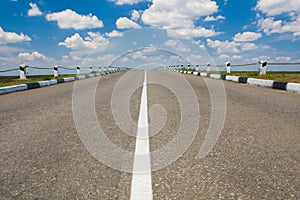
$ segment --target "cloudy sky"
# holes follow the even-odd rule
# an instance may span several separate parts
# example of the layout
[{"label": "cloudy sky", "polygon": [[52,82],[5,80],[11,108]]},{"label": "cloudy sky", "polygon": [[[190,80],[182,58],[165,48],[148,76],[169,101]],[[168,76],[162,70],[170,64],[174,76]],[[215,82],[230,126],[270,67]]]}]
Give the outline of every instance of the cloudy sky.
[{"label": "cloudy sky", "polygon": [[201,65],[207,63],[223,64],[228,61],[236,64],[257,62],[259,60],[266,60],[270,62],[300,62],[300,0],[294,0],[248,0],[244,1],[222,0],[87,0],[40,0],[36,1],[20,0],[1,0],[0,15],[0,69],[16,68],[21,63],[33,66],[46,67],[61,65],[66,67],[83,66],[104,66],[111,65],[132,67],[142,65],[163,65],[184,64],[188,62]]}]

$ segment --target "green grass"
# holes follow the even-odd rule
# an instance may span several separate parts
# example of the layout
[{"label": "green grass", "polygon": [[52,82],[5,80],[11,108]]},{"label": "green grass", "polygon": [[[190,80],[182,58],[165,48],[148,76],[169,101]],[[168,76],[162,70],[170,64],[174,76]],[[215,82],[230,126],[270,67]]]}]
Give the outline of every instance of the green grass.
[{"label": "green grass", "polygon": [[[44,81],[48,80],[57,79],[52,76],[54,75],[40,75],[38,76],[27,76],[27,79],[23,80],[21,80],[20,81],[19,76],[0,76],[0,87],[10,86],[13,85],[17,85],[27,83],[35,82],[40,81]],[[76,76],[77,75],[71,74],[67,74],[69,75],[61,75],[57,78],[64,78]]]}]

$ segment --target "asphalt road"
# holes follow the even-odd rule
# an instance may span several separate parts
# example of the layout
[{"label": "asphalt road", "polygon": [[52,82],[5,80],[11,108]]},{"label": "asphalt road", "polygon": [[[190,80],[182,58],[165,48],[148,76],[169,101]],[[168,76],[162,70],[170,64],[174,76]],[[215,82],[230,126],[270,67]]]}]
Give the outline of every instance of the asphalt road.
[{"label": "asphalt road", "polygon": [[[147,71],[150,147],[151,152],[152,176],[153,199],[300,199],[300,95],[271,89],[198,77],[190,75],[183,75],[167,71],[155,70]],[[82,102],[82,118],[74,115],[74,101],[73,82],[0,96],[0,199],[130,199],[132,174],[124,171],[130,170],[135,148],[135,137],[131,134],[136,134],[144,73],[143,71],[132,71],[128,73],[122,72],[81,81],[76,91]],[[90,121],[87,109],[90,102],[94,101],[95,116],[107,138],[119,148],[129,152],[128,156],[116,155],[103,143],[104,157],[96,159],[82,141],[75,121]],[[203,158],[199,158],[199,152],[210,126],[219,121],[212,121],[212,113],[216,114],[216,119],[221,122],[222,111],[226,114],[220,136],[211,152]],[[122,107],[127,105],[129,117],[125,115],[118,125],[113,116],[122,113]],[[165,153],[159,154],[172,140],[178,148]],[[181,125],[187,137],[176,140]],[[177,88],[177,93],[170,88],[159,84],[162,80]],[[117,92],[116,87],[123,89],[135,88],[129,94]],[[187,89],[179,79],[186,80],[192,88],[192,92]],[[191,100],[194,96],[199,106],[200,116],[194,116],[198,106]],[[98,160],[114,158],[110,166]],[[185,150],[183,155],[169,163],[180,150]],[[89,93],[95,91],[94,97],[89,99],[85,96]],[[117,103],[113,104],[114,95],[119,95]],[[189,104],[181,105],[181,97]],[[217,100],[223,107],[213,103],[213,99]],[[130,101],[126,103],[126,95],[130,95]],[[194,121],[199,121],[196,128],[194,126]],[[89,124],[85,130],[93,129]],[[186,117],[182,116],[187,109]],[[195,129],[195,137],[191,136]],[[162,163],[168,163],[165,167]]]}]

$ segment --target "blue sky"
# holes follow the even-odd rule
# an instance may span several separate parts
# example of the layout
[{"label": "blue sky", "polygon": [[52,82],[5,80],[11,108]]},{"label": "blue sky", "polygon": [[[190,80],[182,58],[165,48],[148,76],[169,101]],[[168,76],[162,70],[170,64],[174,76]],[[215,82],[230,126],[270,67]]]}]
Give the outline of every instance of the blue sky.
[{"label": "blue sky", "polygon": [[240,1],[224,0],[175,0],[171,1],[163,0],[43,0],[36,1],[18,0],[2,0],[0,10],[0,69],[16,68],[21,63],[33,66],[46,67],[61,65],[66,67],[83,66],[106,66],[112,64],[116,66],[126,66],[130,67],[147,64],[156,66],[163,65],[184,64],[188,62],[201,65],[207,63],[223,64],[228,61],[234,64],[257,62],[259,60],[266,60],[270,62],[300,62],[300,0],[285,1],[255,0]]}]

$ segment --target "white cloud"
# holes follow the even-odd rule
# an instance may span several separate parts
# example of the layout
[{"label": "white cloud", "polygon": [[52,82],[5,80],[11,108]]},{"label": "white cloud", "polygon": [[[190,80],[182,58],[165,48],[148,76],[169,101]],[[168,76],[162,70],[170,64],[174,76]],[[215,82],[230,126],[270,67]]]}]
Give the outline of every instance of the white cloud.
[{"label": "white cloud", "polygon": [[[166,2],[165,0],[153,0],[152,5],[142,13],[142,20],[145,24],[154,26],[162,28],[168,30],[168,33],[172,35],[172,37],[182,37],[186,38],[193,37],[207,37],[212,36],[218,34],[213,30],[208,30],[202,27],[196,27],[195,22],[199,17],[204,16],[210,15],[218,11],[218,7],[215,1],[207,0],[188,0],[184,1],[180,0],[174,0]],[[202,31],[206,32],[203,34],[200,32]]]},{"label": "white cloud", "polygon": [[218,54],[219,53],[226,52],[232,52],[237,53],[241,51],[237,48],[241,45],[239,43],[233,42],[235,41],[230,42],[227,40],[223,42],[218,40],[214,40],[216,41],[209,39],[207,39],[207,45],[212,48],[217,49]]},{"label": "white cloud", "polygon": [[65,38],[64,42],[59,42],[58,45],[63,46],[65,46],[73,50],[94,49],[96,49],[96,48],[100,50],[105,49],[109,43],[110,42],[99,33],[89,32],[88,31],[88,36],[83,39],[78,33],[75,33],[73,36]]},{"label": "white cloud", "polygon": [[257,10],[259,10],[265,13],[269,16],[273,16],[293,11],[300,13],[300,1],[298,0],[272,0],[274,1],[266,0],[259,0],[255,8]]},{"label": "white cloud", "polygon": [[191,54],[191,55],[187,57],[187,59],[190,63],[197,64],[201,63],[202,59],[203,59],[201,55],[197,55]]},{"label": "white cloud", "polygon": [[273,16],[272,18],[268,18],[259,20],[258,24],[261,29],[268,35],[272,34],[273,33],[286,33],[290,32],[293,33],[294,36],[300,36],[300,18],[299,18],[296,20],[291,22],[287,22],[280,20],[274,20]]},{"label": "white cloud", "polygon": [[[264,13],[269,17],[265,19],[260,19],[258,23],[259,26],[265,33],[269,35],[273,33],[286,33],[290,32],[291,33],[295,36],[300,36],[300,1],[298,0],[288,0],[290,1],[282,0],[271,1],[265,0],[259,0],[255,8],[255,9],[260,11]],[[286,18],[282,18],[281,14],[288,14],[290,19]],[[274,17],[274,16],[278,16],[276,21]]]},{"label": "white cloud", "polygon": [[218,58],[218,60],[230,60],[230,56],[226,54],[221,54]]},{"label": "white cloud", "polygon": [[259,48],[253,43],[240,43],[233,41],[227,41],[229,40],[224,41],[207,39],[207,45],[212,48],[216,49],[218,53],[225,53],[223,52],[232,53],[238,53],[241,51],[246,51],[253,50]]},{"label": "white cloud", "polygon": [[257,40],[262,37],[262,34],[261,33],[249,32],[246,32],[242,33],[237,33],[234,37],[234,39],[233,37],[234,41],[239,42],[246,42],[253,41]]},{"label": "white cloud", "polygon": [[26,41],[31,41],[31,38],[29,36],[25,35],[22,33],[18,34],[13,32],[5,32],[2,28],[1,26],[0,29],[0,44],[14,43],[18,43]]},{"label": "white cloud", "polygon": [[30,7],[32,8],[28,10],[28,16],[41,16],[42,14],[42,13],[35,3],[29,3]]},{"label": "white cloud", "polygon": [[91,13],[88,15],[80,15],[76,13],[76,12],[69,9],[60,12],[49,14],[46,15],[46,19],[49,21],[56,21],[61,29],[67,29],[72,28],[76,30],[88,29],[97,28],[101,28],[104,26],[102,21],[97,18],[97,16],[93,16]]},{"label": "white cloud", "polygon": [[172,47],[176,47],[179,42],[179,40],[175,40],[171,39],[167,41],[163,44],[166,46]]},{"label": "white cloud", "polygon": [[203,21],[209,22],[212,21],[223,20],[226,18],[223,16],[219,15],[215,17],[213,16],[207,16]]},{"label": "white cloud", "polygon": [[212,29],[210,30],[203,27],[194,27],[190,28],[174,29],[168,29],[167,32],[170,37],[179,38],[183,38],[187,39],[197,37],[210,37],[215,36],[221,34],[220,32],[216,32],[216,31]]},{"label": "white cloud", "polygon": [[178,52],[190,52],[191,50],[190,48],[186,46],[179,40],[169,39],[171,40],[166,41],[164,44],[165,46],[170,47],[177,51]]},{"label": "white cloud", "polygon": [[134,29],[138,29],[142,27],[136,23],[135,22],[131,20],[126,17],[122,17],[118,19],[117,18],[116,25],[118,29],[129,29],[133,28]]},{"label": "white cloud", "polygon": [[131,5],[136,4],[140,2],[147,1],[151,1],[149,0],[110,0],[116,3],[118,5],[122,5],[127,4]]},{"label": "white cloud", "polygon": [[115,30],[112,31],[112,32],[104,34],[109,37],[122,37],[123,35],[123,33],[121,32],[119,32]]},{"label": "white cloud", "polygon": [[276,61],[283,62],[287,62],[291,60],[291,57],[287,56],[279,56],[275,58]]},{"label": "white cloud", "polygon": [[152,53],[157,51],[158,49],[156,47],[149,45],[151,46],[146,47],[142,50],[144,54],[145,53]]},{"label": "white cloud", "polygon": [[47,58],[44,55],[36,51],[29,53],[25,52],[21,53],[18,54],[18,58],[23,59],[28,61],[39,60],[37,59],[44,60]]},{"label": "white cloud", "polygon": [[242,58],[242,56],[238,55],[233,55],[232,58],[234,60],[241,60]]},{"label": "white cloud", "polygon": [[258,48],[254,43],[243,43],[241,46],[241,50],[245,51],[254,50]]},{"label": "white cloud", "polygon": [[275,21],[274,22],[274,18],[269,18],[265,19],[259,20],[258,24],[264,32],[265,33],[268,35],[270,35],[272,33],[281,33],[282,22],[281,20]]},{"label": "white cloud", "polygon": [[131,15],[131,19],[135,21],[139,20],[140,16],[140,14],[137,10],[133,10]]}]

